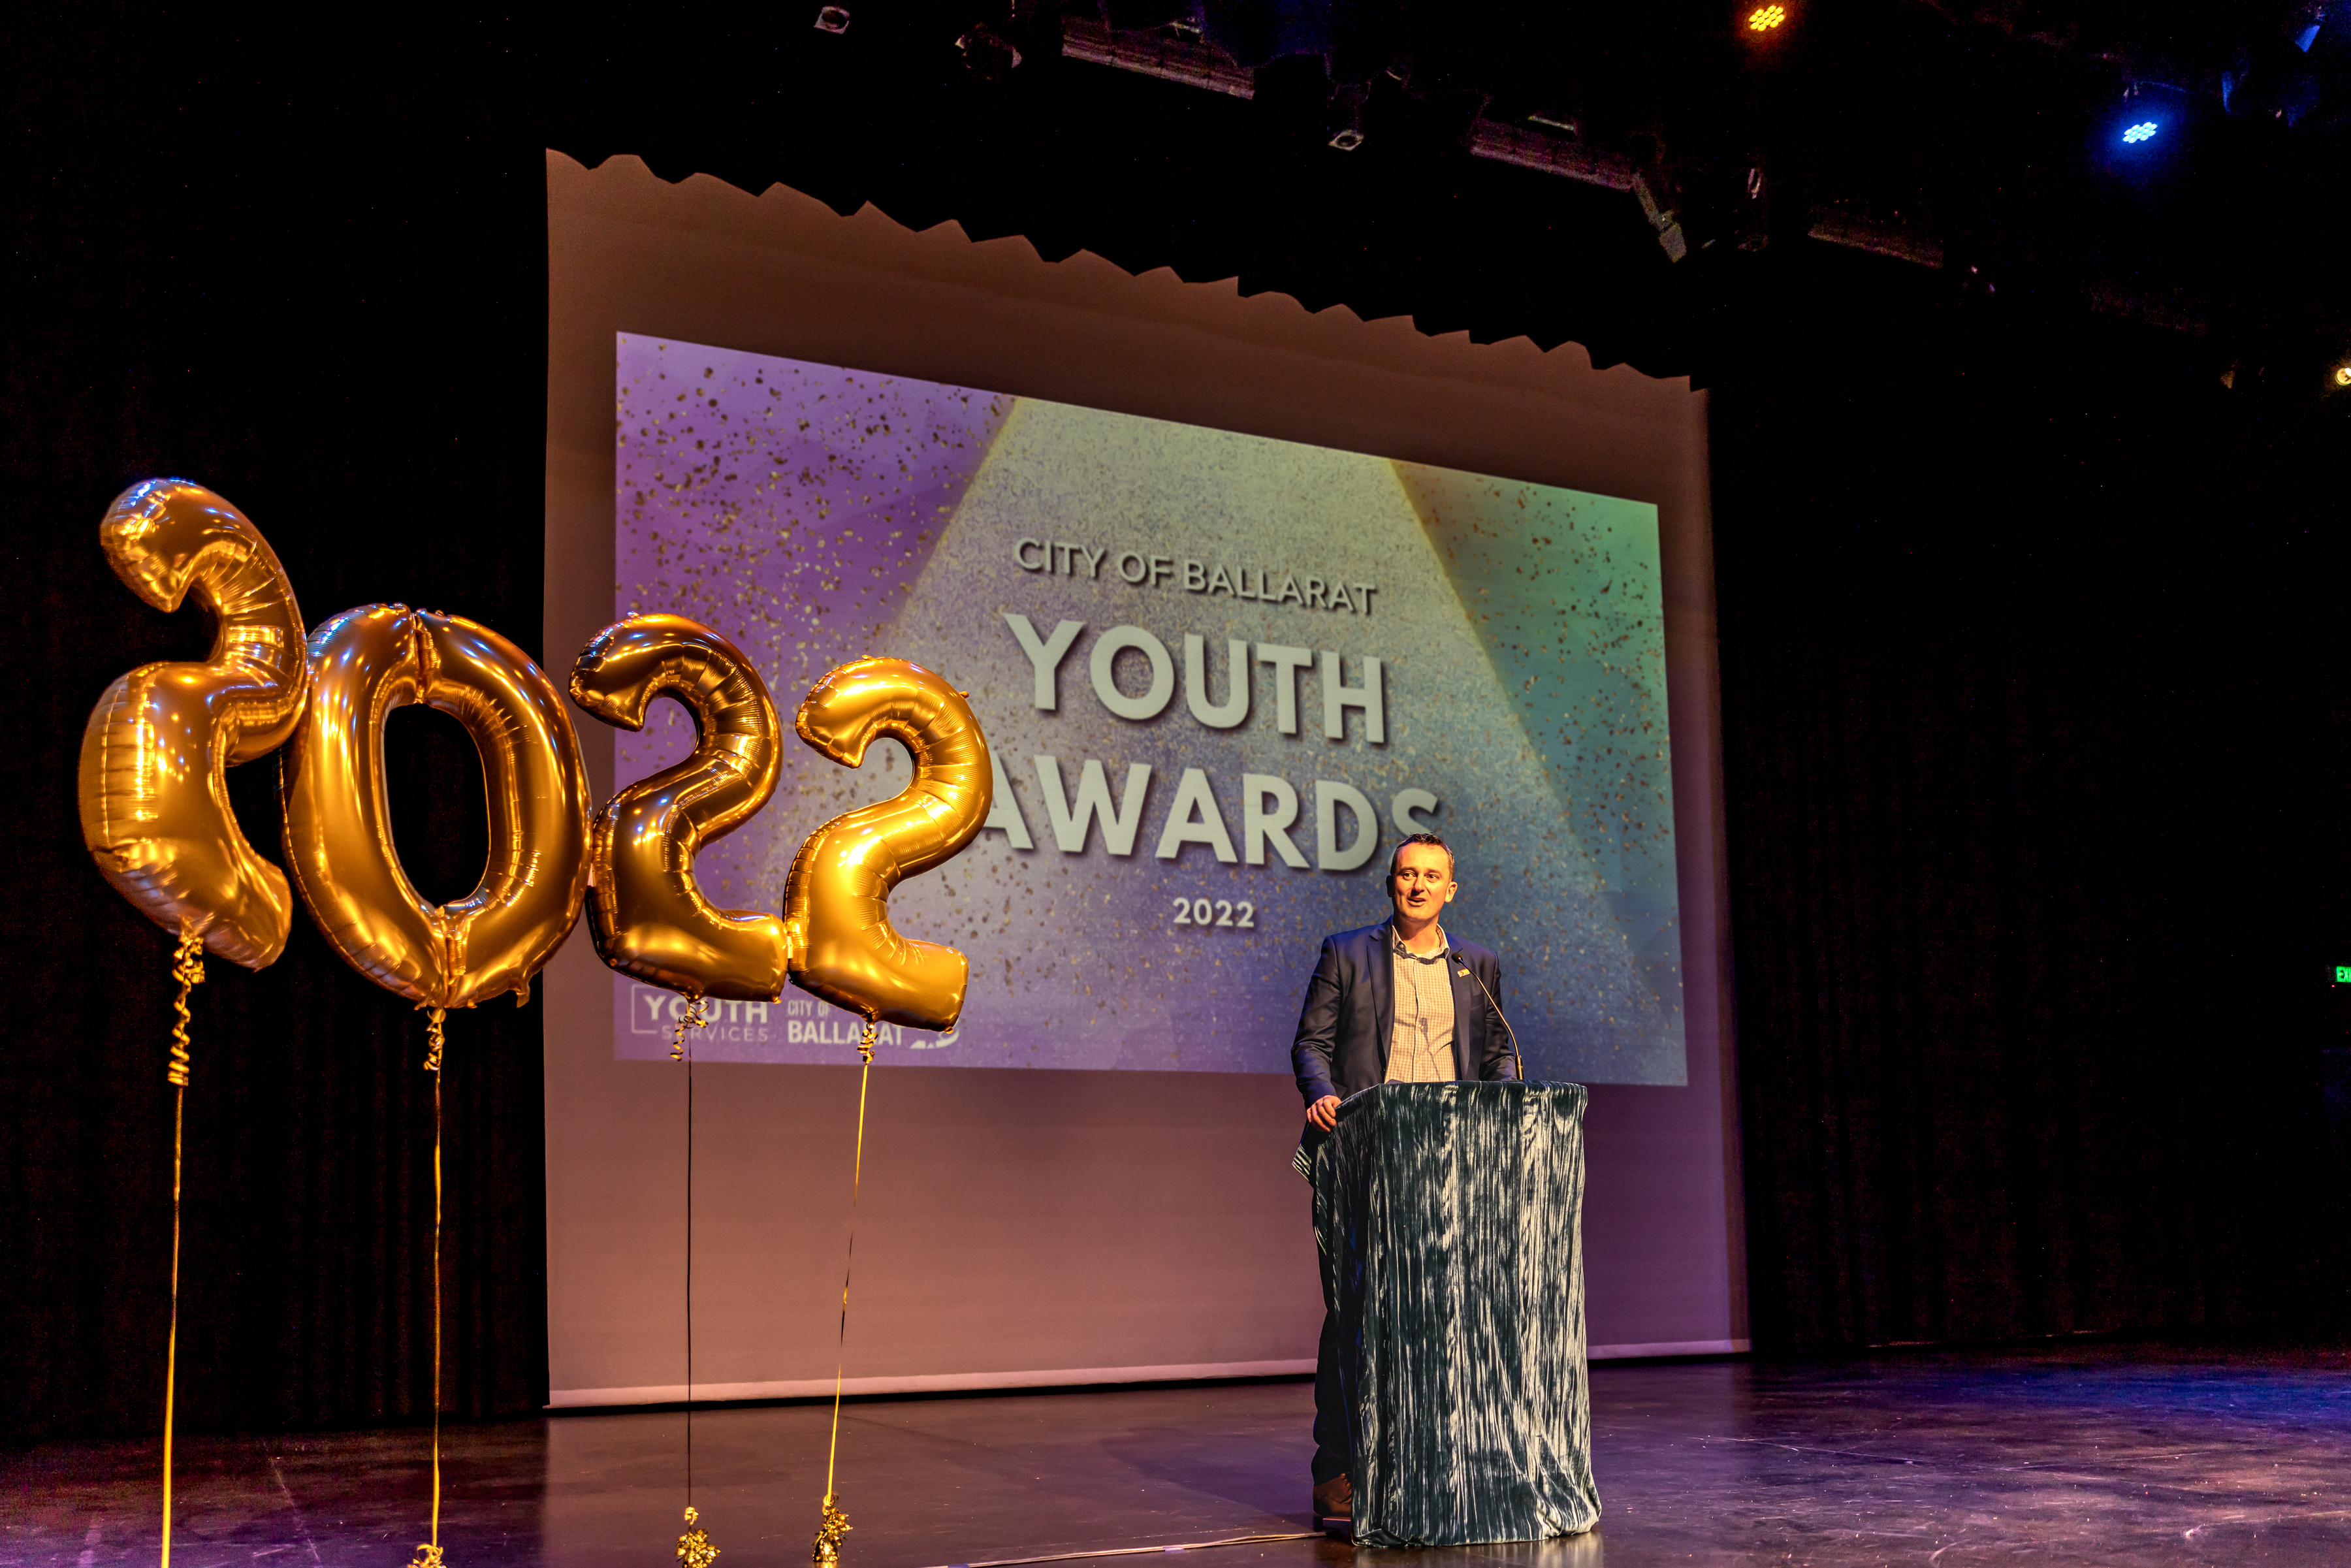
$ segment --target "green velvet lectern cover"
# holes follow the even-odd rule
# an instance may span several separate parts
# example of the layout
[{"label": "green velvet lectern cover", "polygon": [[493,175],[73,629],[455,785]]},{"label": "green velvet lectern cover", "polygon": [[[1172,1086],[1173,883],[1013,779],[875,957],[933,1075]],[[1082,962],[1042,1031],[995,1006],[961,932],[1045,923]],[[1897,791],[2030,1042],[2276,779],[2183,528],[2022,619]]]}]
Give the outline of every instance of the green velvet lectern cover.
[{"label": "green velvet lectern cover", "polygon": [[1380,1086],[1351,1098],[1315,1158],[1315,1212],[1326,1304],[1341,1318],[1341,1392],[1353,1416],[1353,1539],[1387,1547],[1535,1540],[1590,1531],[1601,1514],[1591,1463],[1580,1215],[1583,1183],[1583,1085],[1466,1082]]}]

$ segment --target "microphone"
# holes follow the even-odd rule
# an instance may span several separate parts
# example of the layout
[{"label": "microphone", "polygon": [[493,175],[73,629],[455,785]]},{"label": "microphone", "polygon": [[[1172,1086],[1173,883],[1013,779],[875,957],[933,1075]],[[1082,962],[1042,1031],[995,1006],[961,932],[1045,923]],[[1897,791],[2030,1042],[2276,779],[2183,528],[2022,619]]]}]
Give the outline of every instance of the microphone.
[{"label": "microphone", "polygon": [[1511,1045],[1517,1081],[1523,1083],[1526,1080],[1522,1056],[1515,1033],[1490,990],[1478,975],[1473,963],[1456,949],[1447,954],[1473,980],[1484,995],[1496,1018],[1502,1023]]}]

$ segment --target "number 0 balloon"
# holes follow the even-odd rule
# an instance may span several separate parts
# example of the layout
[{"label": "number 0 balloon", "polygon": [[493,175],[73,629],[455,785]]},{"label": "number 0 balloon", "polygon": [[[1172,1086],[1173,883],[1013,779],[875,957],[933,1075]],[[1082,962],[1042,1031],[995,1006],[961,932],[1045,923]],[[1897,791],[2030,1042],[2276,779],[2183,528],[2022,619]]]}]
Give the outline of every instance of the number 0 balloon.
[{"label": "number 0 balloon", "polygon": [[[282,780],[287,858],[305,901],[332,946],[356,968],[387,988],[429,1008],[454,1009],[509,990],[527,1000],[529,980],[562,942],[577,917],[587,880],[585,768],[561,699],[544,673],[503,636],[469,620],[390,604],[350,610],[320,625],[308,639],[314,697],[284,757]],[[452,714],[466,727],[482,757],[491,845],[483,879],[469,895],[442,907],[425,903],[404,873],[391,832],[382,751],[383,721],[394,707],[417,701]]]}]

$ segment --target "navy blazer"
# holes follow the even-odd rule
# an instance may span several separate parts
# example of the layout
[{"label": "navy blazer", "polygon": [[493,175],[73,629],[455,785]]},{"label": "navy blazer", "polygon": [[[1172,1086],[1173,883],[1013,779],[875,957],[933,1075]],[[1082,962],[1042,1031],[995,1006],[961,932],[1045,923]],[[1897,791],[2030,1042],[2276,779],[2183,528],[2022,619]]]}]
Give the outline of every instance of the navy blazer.
[{"label": "navy blazer", "polygon": [[[1305,998],[1293,1047],[1293,1067],[1307,1106],[1328,1095],[1348,1096],[1386,1081],[1395,1018],[1393,956],[1390,947],[1391,920],[1326,937]],[[1510,1035],[1497,1016],[1502,981],[1497,955],[1474,944],[1453,941],[1447,949],[1447,968],[1453,988],[1455,1023],[1453,1048],[1456,1078],[1468,1080],[1510,1080],[1517,1077]]]}]

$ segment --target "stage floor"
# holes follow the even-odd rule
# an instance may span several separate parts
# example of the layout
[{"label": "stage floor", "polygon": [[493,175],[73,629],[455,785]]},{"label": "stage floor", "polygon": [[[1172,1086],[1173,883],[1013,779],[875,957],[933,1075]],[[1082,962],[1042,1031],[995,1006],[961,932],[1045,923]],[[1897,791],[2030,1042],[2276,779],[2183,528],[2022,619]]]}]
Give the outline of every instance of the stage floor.
[{"label": "stage floor", "polygon": [[[2351,1563],[2351,1355],[2171,1353],[2140,1348],[1883,1357],[1832,1366],[1600,1365],[1593,1370],[1595,1462],[1605,1513],[1593,1535],[1546,1544],[1361,1553],[1382,1563],[1443,1560],[1623,1568],[1651,1563],[1970,1564],[2023,1559],[2060,1564]],[[1306,1529],[1309,1385],[1294,1383],[863,1402],[844,1408],[839,1485],[852,1524],[843,1568],[908,1568]],[[684,1485],[684,1418],[664,1411],[453,1428],[445,1436],[443,1542],[451,1568],[644,1568],[673,1562]],[[174,1564],[400,1568],[423,1535],[429,1486],[423,1433],[183,1439]],[[822,1487],[827,1409],[794,1406],[697,1412],[694,1423],[695,1497],[726,1568],[805,1564]],[[0,1454],[0,1563],[78,1568],[155,1561],[154,1444],[75,1443]],[[1198,1568],[1306,1568],[1351,1561],[1354,1549],[1320,1540],[1217,1550]]]}]

